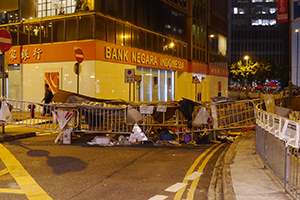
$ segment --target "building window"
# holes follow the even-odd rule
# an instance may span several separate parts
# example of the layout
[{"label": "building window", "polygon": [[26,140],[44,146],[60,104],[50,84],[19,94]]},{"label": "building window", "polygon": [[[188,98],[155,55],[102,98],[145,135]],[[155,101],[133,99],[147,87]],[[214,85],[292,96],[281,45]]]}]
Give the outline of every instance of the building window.
[{"label": "building window", "polygon": [[68,14],[73,13],[75,12],[76,2],[77,1],[71,0],[38,0],[37,9],[38,14],[38,18],[47,17],[62,14]]},{"label": "building window", "polygon": [[137,70],[136,73],[137,75],[141,75],[142,79],[142,81],[138,84],[136,94],[140,97],[139,101],[151,102],[154,101],[174,101],[175,91],[175,72],[170,70],[158,69],[139,66],[137,66]]},{"label": "building window", "polygon": [[236,7],[235,6],[233,10],[234,14],[238,14],[238,8]]}]

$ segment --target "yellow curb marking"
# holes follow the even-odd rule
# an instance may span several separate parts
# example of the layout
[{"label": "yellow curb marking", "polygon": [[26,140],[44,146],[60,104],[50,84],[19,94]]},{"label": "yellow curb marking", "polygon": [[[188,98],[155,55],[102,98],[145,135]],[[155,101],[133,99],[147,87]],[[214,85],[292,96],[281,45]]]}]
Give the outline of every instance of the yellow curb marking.
[{"label": "yellow curb marking", "polygon": [[[20,190],[12,189],[5,189],[1,188],[0,193],[22,193],[26,195],[29,200],[35,200],[41,199],[45,200],[52,199],[36,182],[24,168],[18,160],[1,144],[0,145],[0,160],[6,165],[7,169],[12,177],[15,179],[21,189]],[[6,170],[1,170],[4,171]]]},{"label": "yellow curb marking", "polygon": [[[185,178],[191,174],[192,173],[193,173],[196,167],[204,156],[208,154],[212,149],[214,149],[205,159],[201,165],[198,170],[198,172],[203,172],[203,170],[209,160],[213,155],[220,147],[224,145],[224,144],[221,145],[215,144],[209,148],[198,157],[194,162],[186,174]],[[193,181],[191,185],[190,190],[188,193],[188,198],[186,199],[193,200],[194,194],[195,189],[200,179],[201,175],[199,177],[194,180]],[[181,198],[187,186],[185,186],[177,192],[174,198],[174,200],[181,200]],[[185,179],[181,182],[186,183],[190,182],[188,181],[190,180]]]}]

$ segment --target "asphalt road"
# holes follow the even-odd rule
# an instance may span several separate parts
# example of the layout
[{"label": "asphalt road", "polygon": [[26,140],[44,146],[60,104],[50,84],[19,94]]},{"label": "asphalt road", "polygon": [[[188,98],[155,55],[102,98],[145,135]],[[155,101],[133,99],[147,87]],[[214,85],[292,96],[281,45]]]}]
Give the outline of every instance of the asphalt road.
[{"label": "asphalt road", "polygon": [[[71,145],[55,144],[54,139],[58,135],[54,134],[1,143],[0,144],[0,200],[34,199],[77,200],[93,199],[106,200],[136,200],[189,199],[207,199],[207,194],[213,170],[218,157],[228,144],[202,144],[197,146],[185,145],[180,147],[164,146],[155,146],[151,143],[127,146],[115,146],[109,147],[91,146],[87,144],[94,136],[85,136],[75,141]],[[197,178],[185,179],[190,174],[196,175]]]}]

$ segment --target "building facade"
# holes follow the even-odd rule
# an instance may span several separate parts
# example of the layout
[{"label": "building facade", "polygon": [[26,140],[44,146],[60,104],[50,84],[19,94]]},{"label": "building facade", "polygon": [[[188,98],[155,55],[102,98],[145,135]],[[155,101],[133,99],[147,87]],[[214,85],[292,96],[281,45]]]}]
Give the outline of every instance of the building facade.
[{"label": "building facade", "polygon": [[[53,92],[61,89],[103,99],[119,99],[146,102],[179,100],[183,97],[195,100],[210,101],[210,97],[221,96],[227,96],[228,84],[227,59],[226,55],[227,25],[226,11],[220,10],[220,4],[229,5],[215,0],[112,0],[76,0],[13,0],[0,2],[0,27],[8,30],[12,37],[13,45],[5,54],[8,65],[7,70],[8,74],[6,92],[8,98],[39,102],[43,97],[45,83],[49,84]],[[75,65],[82,60],[81,65]]]},{"label": "building facade", "polygon": [[283,66],[288,70],[289,56],[289,32],[288,23],[277,23],[277,0],[231,0],[229,12],[229,19],[230,23],[228,41],[228,56],[230,64],[235,63],[240,60],[243,60],[246,55],[248,55],[252,61],[258,61],[267,60]]}]

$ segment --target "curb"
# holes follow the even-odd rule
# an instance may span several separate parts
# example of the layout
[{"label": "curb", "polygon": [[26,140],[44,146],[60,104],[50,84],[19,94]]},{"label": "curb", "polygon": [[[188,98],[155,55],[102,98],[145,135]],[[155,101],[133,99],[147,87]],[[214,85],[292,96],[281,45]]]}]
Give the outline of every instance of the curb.
[{"label": "curb", "polygon": [[29,138],[27,137],[32,137],[36,136],[36,132],[32,132],[28,133],[16,135],[12,135],[2,134],[0,136],[0,142],[10,141],[18,139]]},{"label": "curb", "polygon": [[233,162],[235,155],[235,150],[238,144],[241,139],[241,136],[239,136],[230,146],[224,157],[224,161],[223,174],[222,180],[223,178],[223,192],[224,200],[236,200],[236,199],[233,186],[231,174],[231,170],[230,166]]}]

